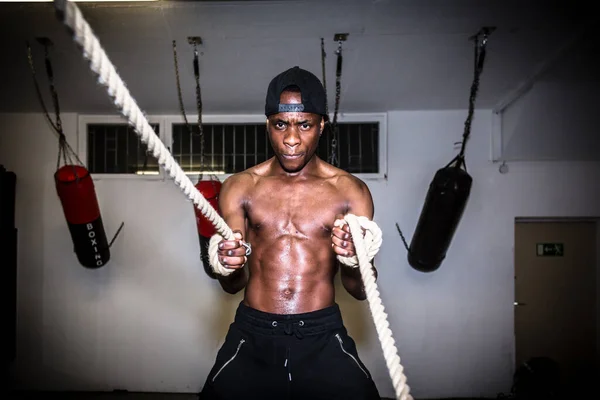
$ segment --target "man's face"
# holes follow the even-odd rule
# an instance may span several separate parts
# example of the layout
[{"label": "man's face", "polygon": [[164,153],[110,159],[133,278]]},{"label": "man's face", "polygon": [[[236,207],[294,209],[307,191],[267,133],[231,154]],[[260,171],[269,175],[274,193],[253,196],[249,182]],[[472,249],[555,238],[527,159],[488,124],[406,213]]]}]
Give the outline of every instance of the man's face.
[{"label": "man's face", "polygon": [[[268,117],[267,128],[269,134],[269,138],[275,154],[284,170],[291,173],[300,171],[310,160],[316,151],[318,144],[324,125],[324,119],[319,115],[310,113],[296,112],[282,112]],[[280,97],[280,103],[285,104],[301,104],[301,93],[283,92]]]}]

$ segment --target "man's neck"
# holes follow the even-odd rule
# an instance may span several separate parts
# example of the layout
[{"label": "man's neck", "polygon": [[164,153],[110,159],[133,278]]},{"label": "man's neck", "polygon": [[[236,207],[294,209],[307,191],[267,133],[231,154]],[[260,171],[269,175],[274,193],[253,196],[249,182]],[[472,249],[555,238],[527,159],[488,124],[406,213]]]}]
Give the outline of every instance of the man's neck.
[{"label": "man's neck", "polygon": [[319,170],[320,160],[316,154],[315,154],[305,166],[301,169],[297,171],[291,172],[285,170],[281,165],[276,157],[274,157],[272,165],[272,171],[274,175],[283,176],[287,178],[293,179],[298,178],[304,178],[313,175],[317,174],[318,170]]}]

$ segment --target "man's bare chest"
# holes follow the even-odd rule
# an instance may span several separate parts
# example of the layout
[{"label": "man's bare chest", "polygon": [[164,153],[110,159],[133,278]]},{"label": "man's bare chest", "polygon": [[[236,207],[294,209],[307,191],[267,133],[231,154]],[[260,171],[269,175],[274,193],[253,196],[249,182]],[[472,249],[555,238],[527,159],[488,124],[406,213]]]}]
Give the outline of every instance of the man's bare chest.
[{"label": "man's bare chest", "polygon": [[347,204],[344,194],[339,192],[334,186],[325,182],[306,183],[289,185],[273,183],[259,184],[250,194],[247,204],[247,217],[252,228],[263,230],[275,231],[283,234],[304,235],[319,232],[330,232],[337,214],[344,214]]}]

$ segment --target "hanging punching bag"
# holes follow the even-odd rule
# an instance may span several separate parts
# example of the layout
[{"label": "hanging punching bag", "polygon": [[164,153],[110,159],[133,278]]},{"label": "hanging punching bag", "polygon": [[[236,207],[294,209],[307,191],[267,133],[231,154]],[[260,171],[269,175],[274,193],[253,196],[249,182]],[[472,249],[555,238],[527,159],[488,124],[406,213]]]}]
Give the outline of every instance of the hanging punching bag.
[{"label": "hanging punching bag", "polygon": [[432,272],[438,269],[444,259],[461,218],[470,195],[473,178],[467,173],[464,156],[466,144],[470,135],[470,130],[480,78],[485,57],[485,48],[488,36],[495,28],[491,27],[484,27],[474,36],[475,66],[475,75],[471,87],[469,102],[469,111],[464,130],[460,153],[449,163],[445,167],[438,170],[430,184],[424,205],[408,251],[408,262],[415,269],[422,272]]},{"label": "hanging punching bag", "polygon": [[[217,279],[217,276],[213,271],[209,261],[208,250],[210,239],[216,232],[215,228],[211,221],[206,218],[196,206],[194,206],[194,210],[196,218],[197,227],[201,252],[200,253],[200,257],[207,275],[213,279]],[[220,214],[218,202],[222,183],[217,179],[212,179],[210,180],[200,180],[195,186],[202,195],[216,211]]]},{"label": "hanging punching bag", "polygon": [[54,174],[56,189],[62,205],[74,246],[78,261],[82,266],[93,269],[103,267],[110,259],[110,252],[96,195],[93,180],[88,170],[84,166],[70,165],[64,165]]},{"label": "hanging punching bag", "polygon": [[[110,259],[110,245],[107,241],[92,178],[89,172],[68,143],[62,127],[58,97],[54,83],[52,65],[49,55],[49,47],[53,43],[47,38],[38,38],[39,42],[45,47],[45,65],[56,116],[56,123],[49,116],[40,91],[31,54],[31,47],[27,44],[29,57],[28,58],[37,94],[47,119],[53,129],[59,137],[59,147],[57,165],[57,169],[54,175],[55,185],[63,210],[74,246],[74,251],[80,264],[87,268],[95,269],[104,266]],[[113,240],[119,233],[124,224],[122,223]],[[63,165],[59,169],[62,160]],[[75,165],[75,160],[79,165]]]},{"label": "hanging punching bag", "polygon": [[469,197],[472,184],[472,177],[457,164],[456,166],[447,166],[438,170],[430,184],[424,205],[408,251],[408,260],[410,265],[417,270],[423,272],[432,272],[438,269],[445,257],[448,249],[464,210]]}]

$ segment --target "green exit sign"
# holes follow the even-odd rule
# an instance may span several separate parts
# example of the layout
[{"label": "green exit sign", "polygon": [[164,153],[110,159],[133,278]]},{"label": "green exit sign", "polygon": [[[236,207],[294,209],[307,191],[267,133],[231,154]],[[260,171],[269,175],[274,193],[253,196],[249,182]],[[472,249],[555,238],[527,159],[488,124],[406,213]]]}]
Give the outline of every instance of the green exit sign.
[{"label": "green exit sign", "polygon": [[564,256],[564,243],[537,243],[537,256]]}]

